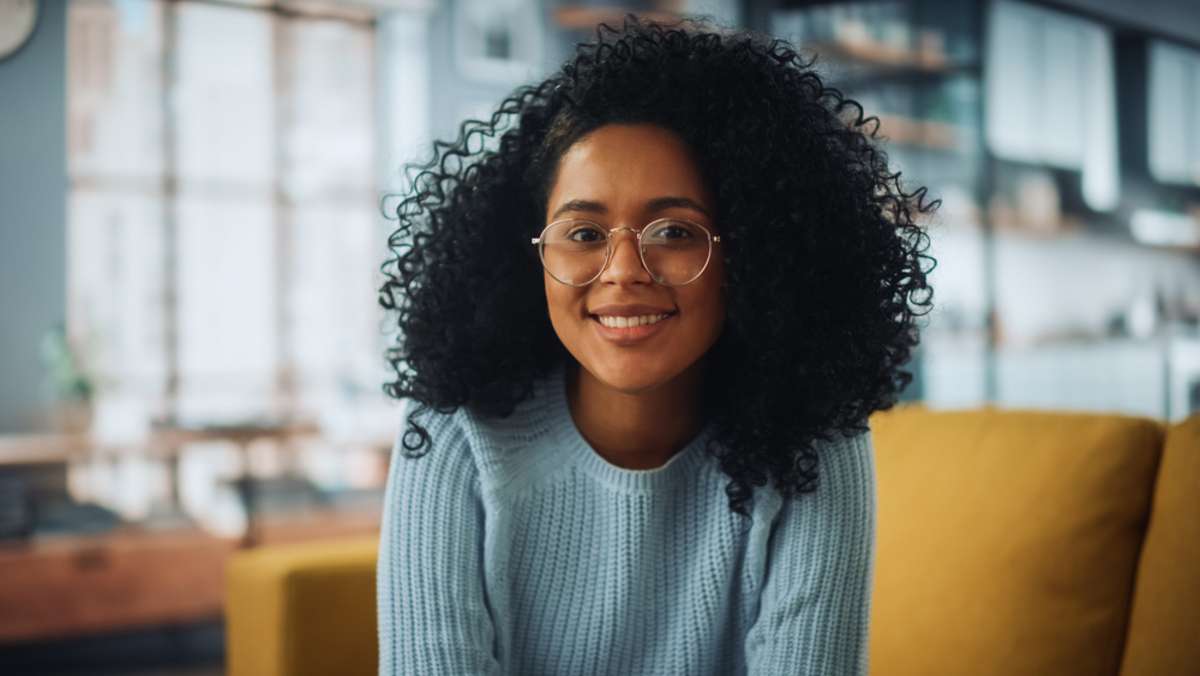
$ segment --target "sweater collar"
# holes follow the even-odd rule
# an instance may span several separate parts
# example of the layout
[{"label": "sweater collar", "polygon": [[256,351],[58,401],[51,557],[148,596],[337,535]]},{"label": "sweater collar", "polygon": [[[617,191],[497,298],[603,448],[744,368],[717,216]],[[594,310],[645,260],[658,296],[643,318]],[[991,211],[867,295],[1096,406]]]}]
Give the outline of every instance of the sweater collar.
[{"label": "sweater collar", "polygon": [[539,400],[543,402],[543,411],[551,436],[583,471],[611,486],[623,490],[639,492],[656,491],[678,483],[682,477],[691,473],[704,462],[706,444],[712,433],[712,425],[707,423],[700,432],[662,466],[646,470],[623,468],[611,463],[598,453],[582,435],[571,416],[567,394],[567,366],[559,363],[539,385]]}]

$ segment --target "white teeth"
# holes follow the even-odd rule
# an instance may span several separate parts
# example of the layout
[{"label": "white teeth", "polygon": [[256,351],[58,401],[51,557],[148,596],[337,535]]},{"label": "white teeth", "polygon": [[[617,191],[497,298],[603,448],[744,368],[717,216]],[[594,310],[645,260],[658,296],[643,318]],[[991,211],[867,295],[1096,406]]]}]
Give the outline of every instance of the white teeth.
[{"label": "white teeth", "polygon": [[617,316],[596,316],[600,323],[607,327],[614,328],[625,328],[657,323],[671,314],[669,312],[656,315],[647,315],[631,317]]}]

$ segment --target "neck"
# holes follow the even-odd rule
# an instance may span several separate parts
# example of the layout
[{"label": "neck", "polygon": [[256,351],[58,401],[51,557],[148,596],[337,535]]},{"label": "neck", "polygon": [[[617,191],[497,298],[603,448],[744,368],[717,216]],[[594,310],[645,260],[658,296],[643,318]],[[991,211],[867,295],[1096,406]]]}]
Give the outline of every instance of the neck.
[{"label": "neck", "polygon": [[570,413],[582,436],[609,463],[627,469],[650,469],[661,467],[697,435],[702,428],[701,399],[703,380],[703,358],[670,381],[648,391],[632,394],[616,390],[598,380],[585,369],[575,364],[568,365],[567,390]]}]

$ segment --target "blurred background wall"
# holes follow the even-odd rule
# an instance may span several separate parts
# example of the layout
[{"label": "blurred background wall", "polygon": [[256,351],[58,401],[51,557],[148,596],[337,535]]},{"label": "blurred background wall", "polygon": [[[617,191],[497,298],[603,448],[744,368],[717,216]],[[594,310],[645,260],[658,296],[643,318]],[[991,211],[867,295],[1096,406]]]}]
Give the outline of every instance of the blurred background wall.
[{"label": "blurred background wall", "polygon": [[1017,2],[1013,0],[894,0],[890,2],[497,0],[75,0],[37,3],[33,34],[0,64],[0,542],[0,665],[26,673],[118,673],[184,663],[220,669],[221,564],[234,548],[376,531],[388,452],[403,411],[379,389],[390,373],[382,351],[394,338],[376,301],[394,194],[404,190],[404,164],[427,158],[432,139],[453,139],[463,118],[484,118],[512,88],[549,74],[603,20],[617,22],[626,10],[663,17],[694,13],[789,39],[817,58],[818,69],[879,119],[883,147],[908,188],[926,184],[944,206],[930,222],[935,294],[904,399],[942,408],[993,406],[1102,411],[1176,421],[1200,409],[1200,17],[1192,0]]},{"label": "blurred background wall", "polygon": [[[5,355],[0,386],[0,431],[33,429],[37,414],[52,404],[43,387],[44,374],[36,358],[36,347],[44,329],[65,320],[66,149],[65,144],[66,89],[63,85],[66,58],[65,3],[49,3],[42,10],[35,35],[19,52],[0,62],[0,124],[4,125],[0,137],[0,194],[4,227],[0,229],[0,308],[4,310],[3,330],[0,334],[0,353]],[[17,223],[35,226],[18,228]]]}]

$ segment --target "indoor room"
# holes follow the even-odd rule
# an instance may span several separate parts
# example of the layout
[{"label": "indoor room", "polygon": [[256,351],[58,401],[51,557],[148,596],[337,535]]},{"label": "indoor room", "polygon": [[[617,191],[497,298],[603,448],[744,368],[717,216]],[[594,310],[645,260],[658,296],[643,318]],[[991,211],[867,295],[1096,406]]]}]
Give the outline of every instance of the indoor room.
[{"label": "indoor room", "polygon": [[[1200,674],[1200,122],[1200,13],[1192,0],[625,0],[0,0],[0,674],[79,676],[244,676],[396,674],[778,674],[785,663],[807,674]],[[635,196],[691,184],[698,192],[636,207]],[[857,482],[838,488],[840,457],[857,457]],[[820,522],[823,495],[857,516]],[[535,430],[543,395],[558,428]],[[403,456],[429,442],[426,468]],[[708,35],[661,32],[683,20]],[[744,531],[733,506],[747,496]]]}]

